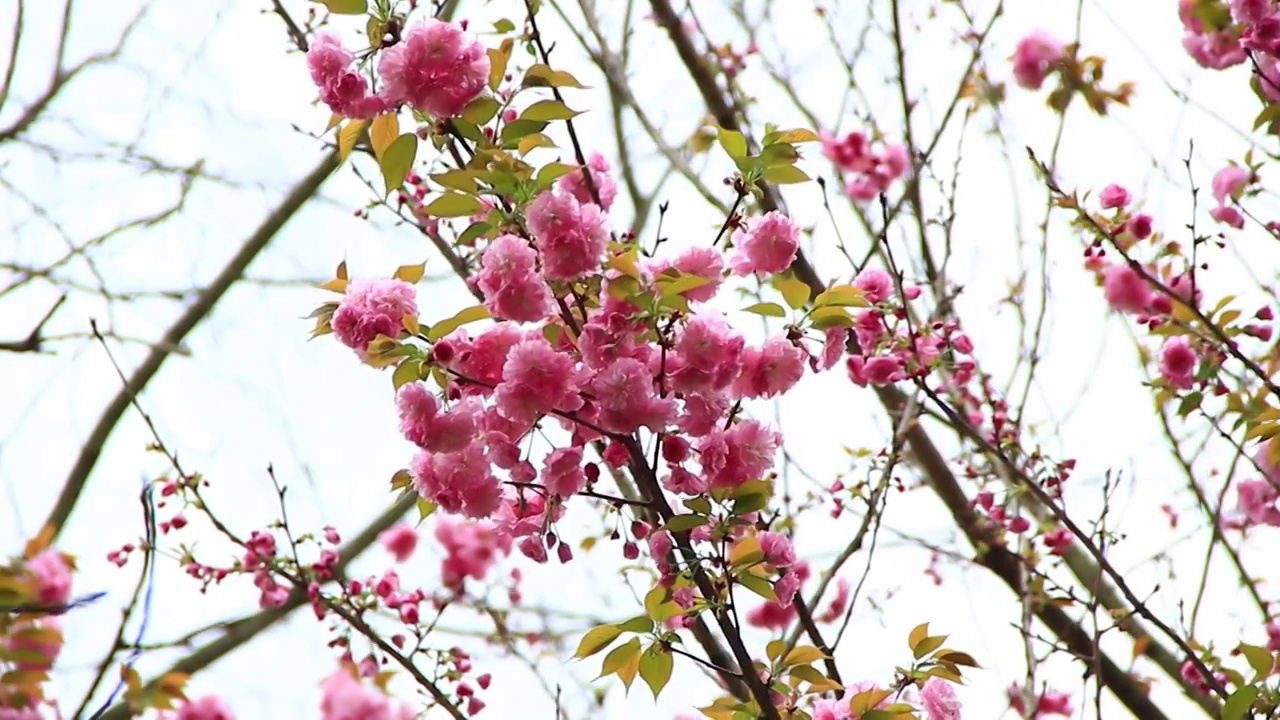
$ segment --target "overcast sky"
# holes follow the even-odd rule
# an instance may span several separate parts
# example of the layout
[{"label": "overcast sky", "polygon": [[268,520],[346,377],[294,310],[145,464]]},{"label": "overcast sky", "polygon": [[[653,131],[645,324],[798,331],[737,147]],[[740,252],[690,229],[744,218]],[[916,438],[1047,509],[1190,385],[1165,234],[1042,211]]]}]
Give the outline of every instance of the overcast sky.
[{"label": "overcast sky", "polygon": [[[162,223],[116,237],[96,255],[97,268],[115,292],[183,289],[205,285],[285,191],[319,162],[327,110],[317,108],[302,56],[290,52],[280,18],[263,12],[267,0],[134,2],[77,3],[68,57],[74,60],[107,48],[142,4],[151,6],[119,63],[85,73],[29,135],[35,142],[92,157],[125,143],[177,167],[203,161],[203,171],[235,182],[198,181],[180,212]],[[172,358],[141,399],[171,449],[211,481],[210,502],[242,534],[279,516],[266,465],[287,484],[291,525],[305,531],[332,524],[351,536],[390,504],[387,481],[413,454],[398,434],[389,376],[367,368],[330,338],[308,343],[307,313],[330,296],[316,289],[247,283],[237,286],[187,343],[191,355]],[[1177,625],[1179,600],[1194,593],[1205,537],[1178,546],[1167,563],[1146,562],[1175,538],[1159,505],[1189,506],[1180,476],[1168,457],[1129,336],[1106,312],[1080,260],[1082,244],[1058,218],[1048,238],[1051,294],[1047,346],[1029,415],[1048,453],[1080,461],[1068,505],[1088,514],[1107,472],[1122,474],[1110,521],[1128,535],[1113,557],[1144,595],[1163,583],[1152,605]],[[1171,2],[1088,0],[1081,15],[1085,51],[1107,56],[1106,78],[1137,83],[1133,106],[1101,119],[1072,106],[1059,163],[1061,182],[1084,191],[1115,181],[1130,187],[1161,230],[1176,232],[1193,216],[1183,159],[1195,141],[1191,170],[1202,187],[1226,160],[1242,158],[1256,108],[1243,67],[1215,75],[1196,70],[1180,46],[1181,30]],[[1002,126],[1013,161],[991,134],[991,112],[978,113],[965,130],[951,277],[966,288],[958,304],[984,367],[998,376],[1009,370],[1017,343],[1016,316],[1000,302],[1021,262],[1039,262],[1035,251],[1018,251],[1018,231],[1035,240],[1045,193],[1017,151],[1025,145],[1047,158],[1058,123],[1039,95],[1015,88],[1004,60],[1022,34],[1039,26],[1071,39],[1077,5],[1057,1],[1009,4],[987,55],[993,79],[1010,83]],[[941,588],[925,576],[930,554],[886,531],[840,658],[843,677],[887,681],[906,656],[906,631],[926,620],[983,663],[959,694],[974,718],[995,717],[1007,707],[1002,689],[1023,673],[1015,600],[990,573],[943,564]],[[83,441],[120,383],[101,348],[83,339],[56,344],[57,356],[0,354],[0,540],[0,554],[16,553],[47,515]],[[65,236],[79,242],[174,203],[178,181],[92,158],[58,163],[26,144],[0,144],[0,258],[37,266],[62,256]],[[140,533],[139,484],[166,470],[137,414],[130,413],[106,447],[60,547],[82,558],[76,593],[108,591],[107,598],[66,618],[69,643],[54,684],[74,706],[109,639],[138,567],[113,568],[104,555]],[[352,217],[369,193],[347,166],[338,172],[251,269],[252,278],[325,279],[344,258],[353,276],[387,276],[396,266],[428,260],[420,304],[424,321],[439,320],[473,301],[423,239],[377,214],[372,222]],[[318,682],[334,668],[324,628],[302,612],[192,681],[193,694],[221,693],[242,720],[317,713]],[[837,372],[807,379],[780,407],[753,406],[758,415],[779,418],[791,457],[824,485],[851,466],[842,448],[883,448],[888,429],[876,400]],[[525,603],[586,616],[623,620],[635,613],[635,601],[617,580],[618,548],[606,543],[564,568],[511,560],[494,572],[525,569]],[[844,79],[806,2],[798,2],[763,39],[776,60],[775,35],[796,75],[795,90],[831,128],[858,129],[856,117],[837,115]],[[668,42],[636,12],[634,88],[671,142],[680,143],[703,121],[704,109]],[[244,578],[202,595],[169,559],[161,563],[148,641],[161,643],[205,624],[254,611],[257,594]],[[966,53],[951,43],[956,13],[944,10],[907,39],[913,86],[920,97],[917,132],[935,127]],[[74,293],[46,329],[52,334],[84,333],[92,316],[126,337],[155,339],[181,310],[173,301],[148,299],[111,306]],[[1205,294],[1239,293],[1247,313],[1264,300],[1250,276],[1270,284],[1277,261],[1274,241],[1252,228],[1212,253]],[[6,126],[48,81],[58,8],[28,2],[23,54],[0,126]],[[693,665],[677,660],[678,672],[657,706],[640,685],[628,697],[608,680],[607,718],[669,717],[714,697]],[[552,702],[529,673],[485,654],[476,661],[495,673],[487,717],[551,717]],[[941,506],[921,490],[891,499],[886,526],[966,553]],[[785,197],[800,223],[817,226],[811,252],[823,277],[848,277],[817,188],[814,184],[789,188]],[[672,203],[664,226],[676,248],[708,239],[722,218],[674,179],[660,196]],[[1229,648],[1240,639],[1263,641],[1255,621],[1237,601],[1224,568],[1202,637]],[[896,136],[891,56],[880,39],[857,69],[862,87],[886,133]],[[48,283],[0,296],[0,340],[22,338],[60,293]],[[616,158],[603,89],[573,93],[584,145]],[[857,524],[816,514],[801,526],[796,545],[820,567]],[[598,89],[604,86],[562,24],[546,11],[542,33],[557,44],[556,63]],[[755,121],[805,125],[774,86],[757,74]],[[581,708],[582,696],[565,674],[593,678],[598,659],[574,665],[550,658],[539,665],[549,683],[565,682],[566,702]],[[441,556],[425,533],[421,552],[400,572],[407,582],[432,587]],[[743,47],[743,32],[711,2],[695,4],[714,37]],[[640,176],[652,183],[661,175],[662,159],[630,121]],[[461,18],[520,17],[521,2],[463,2]],[[1058,657],[1045,667],[1054,684],[1078,693],[1080,671]],[[953,131],[939,148],[935,172],[949,182],[960,136]],[[199,522],[179,537],[218,558],[218,541]],[[843,235],[860,256],[867,247],[847,210],[836,208]],[[571,515],[561,534],[600,532],[600,521],[586,512]],[[113,344],[127,370],[142,360],[146,347]],[[147,677],[176,658],[174,653],[154,653],[138,666]],[[485,627],[465,611],[445,616],[450,630]],[[376,548],[358,566],[376,573],[391,559]],[[92,267],[76,261],[65,277],[93,283]],[[801,166],[831,178],[831,168],[812,152]],[[868,559],[862,552],[843,571],[856,582]],[[601,8],[615,38],[621,8]],[[1207,473],[1227,455],[1210,453],[1196,469]],[[738,315],[753,338],[763,336],[757,319]],[[11,23],[16,0],[0,0],[0,17]],[[625,199],[613,212],[618,227],[630,222]],[[1199,107],[1178,102],[1171,87],[1205,103]],[[971,9],[985,19],[994,5],[989,0]],[[23,195],[49,212],[36,218]],[[301,18],[310,3],[285,3]],[[439,642],[477,645],[461,634]],[[847,10],[851,37],[861,15]],[[355,24],[337,27],[354,44]]]}]

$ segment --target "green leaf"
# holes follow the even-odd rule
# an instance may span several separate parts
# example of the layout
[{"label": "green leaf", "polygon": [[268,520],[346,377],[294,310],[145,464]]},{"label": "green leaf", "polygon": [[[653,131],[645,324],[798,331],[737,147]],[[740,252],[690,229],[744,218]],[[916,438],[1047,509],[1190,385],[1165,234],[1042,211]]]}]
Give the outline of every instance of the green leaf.
[{"label": "green leaf", "polygon": [[1256,130],[1265,125],[1269,125],[1280,119],[1280,104],[1268,104],[1259,114],[1254,121],[1252,130]]},{"label": "green leaf", "polygon": [[711,504],[709,499],[704,496],[686,499],[682,503],[686,508],[696,513],[706,515],[711,512]]},{"label": "green leaf", "polygon": [[732,515],[739,516],[762,509],[768,506],[770,495],[763,493],[753,493],[751,494],[741,495],[735,499],[732,509]]},{"label": "green leaf", "polygon": [[682,514],[671,517],[663,526],[671,532],[677,532],[686,531],[704,525],[708,522],[708,518],[702,515],[696,514]]},{"label": "green leaf", "polygon": [[659,583],[653,587],[646,595],[643,602],[648,618],[656,618],[659,614],[659,609],[663,603],[667,601],[668,597],[668,589]]},{"label": "green leaf", "polygon": [[769,660],[773,661],[777,659],[786,645],[786,641],[783,639],[776,639],[769,642],[766,647],[766,655]]},{"label": "green leaf", "polygon": [[500,33],[508,33],[515,30],[515,24],[510,20],[506,18],[501,18],[493,23],[495,32]]},{"label": "green leaf", "polygon": [[729,130],[722,128],[717,128],[717,133],[720,144],[731,158],[742,158],[747,156],[747,144],[745,136],[740,132],[733,130]]},{"label": "green leaf", "polygon": [[736,582],[747,589],[767,600],[774,601],[778,599],[771,583],[767,580],[749,572],[744,572],[734,578]]},{"label": "green leaf", "polygon": [[849,285],[838,285],[827,288],[814,299],[814,307],[836,306],[841,307],[867,307],[871,304],[865,299],[865,291],[855,286]]},{"label": "green leaf", "polygon": [[394,110],[377,116],[372,119],[369,129],[370,143],[376,158],[381,160],[385,151],[400,135],[398,118]]},{"label": "green leaf", "polygon": [[633,637],[627,642],[613,649],[604,659],[599,677],[603,677],[615,673],[634,657],[640,654],[641,650],[639,638]]},{"label": "green leaf", "polygon": [[653,620],[646,616],[637,616],[615,626],[622,630],[637,633],[648,633],[652,631],[654,627]]},{"label": "green leaf", "polygon": [[915,658],[919,659],[941,647],[946,640],[948,636],[931,636],[922,639],[912,647],[912,651]]},{"label": "green leaf", "polygon": [[548,122],[528,119],[526,118],[520,118],[503,126],[500,136],[503,143],[515,142],[524,137],[536,133],[540,133],[546,126]]},{"label": "green leaf", "polygon": [[783,184],[796,184],[810,181],[811,179],[805,172],[792,165],[774,165],[766,168],[762,175],[762,179],[770,183],[782,185]]},{"label": "green leaf", "polygon": [[419,525],[433,514],[438,507],[436,503],[430,501],[423,497],[419,497],[416,502],[416,506],[419,513]]},{"label": "green leaf", "polygon": [[810,664],[827,657],[819,648],[812,646],[797,646],[790,652],[786,656],[783,662],[783,666],[804,665]]},{"label": "green leaf", "polygon": [[801,157],[791,144],[780,143],[766,146],[761,152],[759,158],[762,165],[767,166],[788,166],[793,165]]},{"label": "green leaf", "polygon": [[1221,720],[1242,720],[1253,704],[1259,693],[1258,687],[1251,685],[1246,685],[1236,690],[1229,696],[1222,709],[1221,714]]},{"label": "green leaf", "polygon": [[796,278],[790,273],[776,275],[772,281],[772,285],[781,292],[786,303],[793,309],[800,309],[808,302],[810,295],[810,288],[802,281]]},{"label": "green leaf", "polygon": [[502,49],[492,48],[487,49],[486,52],[490,61],[490,70],[488,80],[488,87],[495,92],[504,79],[509,58],[509,44],[504,42]]},{"label": "green leaf", "polygon": [[557,162],[553,162],[547,164],[538,171],[536,178],[537,187],[541,189],[547,188],[559,178],[571,172],[578,170],[578,166]]},{"label": "green leaf", "polygon": [[464,309],[453,316],[436,324],[428,331],[427,336],[429,340],[434,341],[439,340],[463,325],[491,317],[488,311],[482,304]]},{"label": "green leaf", "polygon": [[523,87],[548,87],[559,88],[566,87],[582,89],[587,89],[569,72],[554,70],[544,64],[539,63],[530,67],[526,72],[522,83]]},{"label": "green leaf", "polygon": [[481,96],[471,101],[460,113],[463,118],[478,125],[485,125],[496,115],[500,107],[500,103],[491,96]]},{"label": "green leaf", "polygon": [[656,642],[646,650],[640,659],[639,674],[651,690],[655,699],[657,698],[670,679],[673,668],[673,660],[671,652]]},{"label": "green leaf", "polygon": [[918,644],[928,637],[928,633],[929,623],[922,623],[914,628],[909,634],[908,641],[908,645],[913,651]]},{"label": "green leaf", "polygon": [[467,245],[471,243],[479,237],[484,235],[494,229],[492,224],[485,222],[476,222],[467,227],[456,239],[457,244],[463,245]]},{"label": "green leaf", "polygon": [[400,363],[396,368],[392,376],[393,385],[394,389],[399,390],[403,385],[418,380],[421,365],[421,360],[416,358],[408,358]]},{"label": "green leaf", "polygon": [[466,217],[476,214],[484,210],[484,206],[479,199],[471,195],[455,192],[445,192],[441,196],[429,203],[423,208],[423,212],[429,216],[445,218]]},{"label": "green leaf", "polygon": [[367,0],[319,0],[331,13],[338,14],[363,14],[367,12]]},{"label": "green leaf", "polygon": [[369,120],[356,120],[343,125],[338,131],[338,145],[340,160],[345,161],[350,154],[365,127],[368,125]]},{"label": "green leaf", "polygon": [[677,296],[686,291],[698,288],[708,284],[710,280],[699,275],[690,274],[671,278],[664,276],[660,276],[657,281],[661,297],[670,297]]},{"label": "green leaf", "polygon": [[423,263],[399,266],[392,277],[412,284],[416,284],[421,281],[425,274],[425,268],[426,262]]},{"label": "green leaf", "polygon": [[826,307],[818,308],[811,312],[808,317],[811,327],[821,330],[833,327],[852,327],[853,319],[844,307],[828,306]]},{"label": "green leaf", "polygon": [[520,119],[535,121],[543,121],[566,120],[571,119],[581,114],[581,112],[572,110],[563,103],[555,100],[544,100],[535,103],[524,110],[520,115]]},{"label": "green leaf", "polygon": [[430,175],[431,179],[443,187],[452,189],[469,194],[474,194],[479,190],[474,173],[464,170],[451,170],[449,171]]},{"label": "green leaf", "polygon": [[588,630],[581,640],[574,655],[575,658],[584,658],[589,657],[603,650],[615,641],[622,633],[622,629],[614,625],[601,625]]},{"label": "green leaf", "polygon": [[379,162],[385,185],[385,193],[389,194],[403,185],[405,178],[415,159],[416,155],[418,138],[414,133],[407,133],[400,136],[386,148]]},{"label": "green leaf", "polygon": [[1255,683],[1270,675],[1275,663],[1275,659],[1272,653],[1267,648],[1245,644],[1240,644],[1237,649],[1244,655],[1250,666],[1255,671],[1255,675],[1250,682]]},{"label": "green leaf", "polygon": [[770,302],[760,302],[743,309],[744,312],[748,312],[763,316],[785,318],[787,313],[785,308],[776,303]]},{"label": "green leaf", "polygon": [[762,141],[763,145],[767,146],[779,143],[796,143],[817,142],[821,138],[815,133],[806,129],[793,129],[789,130],[781,130],[767,133]]}]

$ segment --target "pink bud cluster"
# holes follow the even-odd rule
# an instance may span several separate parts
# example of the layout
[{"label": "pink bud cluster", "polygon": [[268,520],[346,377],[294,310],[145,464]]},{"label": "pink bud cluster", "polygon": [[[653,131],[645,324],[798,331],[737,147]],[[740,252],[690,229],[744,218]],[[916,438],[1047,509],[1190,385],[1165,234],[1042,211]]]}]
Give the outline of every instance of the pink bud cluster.
[{"label": "pink bud cluster", "polygon": [[1008,693],[1010,705],[1021,717],[1028,717],[1034,720],[1040,720],[1053,716],[1071,717],[1073,711],[1070,695],[1057,690],[1047,689],[1035,696],[1031,712],[1027,713],[1022,692],[1015,684],[1008,688]]}]

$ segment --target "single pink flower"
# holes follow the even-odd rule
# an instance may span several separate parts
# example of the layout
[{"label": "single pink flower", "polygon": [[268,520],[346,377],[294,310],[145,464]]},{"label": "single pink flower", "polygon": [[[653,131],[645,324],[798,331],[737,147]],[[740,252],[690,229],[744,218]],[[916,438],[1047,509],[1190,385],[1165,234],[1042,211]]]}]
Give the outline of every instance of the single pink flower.
[{"label": "single pink flower", "polygon": [[1041,87],[1046,77],[1065,57],[1065,47],[1063,43],[1045,31],[1034,30],[1017,43],[1013,58],[1013,73],[1018,84],[1026,89],[1037,90]]},{"label": "single pink flower", "polygon": [[378,539],[385,549],[395,557],[396,562],[403,563],[411,556],[416,548],[418,539],[416,531],[410,524],[401,522],[380,533]]}]

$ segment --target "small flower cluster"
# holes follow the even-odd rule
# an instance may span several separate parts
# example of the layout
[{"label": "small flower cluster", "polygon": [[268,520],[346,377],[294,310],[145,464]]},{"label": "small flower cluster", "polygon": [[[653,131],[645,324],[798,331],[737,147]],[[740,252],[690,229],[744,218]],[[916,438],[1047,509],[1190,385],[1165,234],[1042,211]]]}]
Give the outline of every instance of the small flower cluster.
[{"label": "small flower cluster", "polygon": [[42,716],[41,707],[53,707],[54,700],[45,695],[48,674],[61,652],[64,642],[61,625],[57,617],[71,601],[72,576],[75,568],[73,558],[50,548],[45,548],[1,570],[6,588],[17,592],[12,605],[32,607],[31,613],[0,614],[0,674],[5,676],[6,684],[0,688],[0,718],[14,718],[18,720],[39,720]]},{"label": "small flower cluster", "polygon": [[892,183],[904,174],[910,167],[909,149],[903,144],[885,143],[879,151],[872,148],[871,140],[862,132],[853,131],[840,138],[824,130],[820,135],[824,155],[841,171],[848,176],[844,189],[846,196],[855,201],[868,201],[887,191]]},{"label": "small flower cluster", "polygon": [[338,116],[366,119],[404,105],[443,119],[454,115],[484,91],[491,63],[481,43],[467,37],[459,26],[434,19],[425,19],[408,28],[398,42],[382,50],[378,63],[377,73],[382,82],[381,90],[373,94],[366,79],[354,65],[355,57],[334,33],[318,32],[307,53],[307,60],[312,80],[320,90],[321,99]]}]

